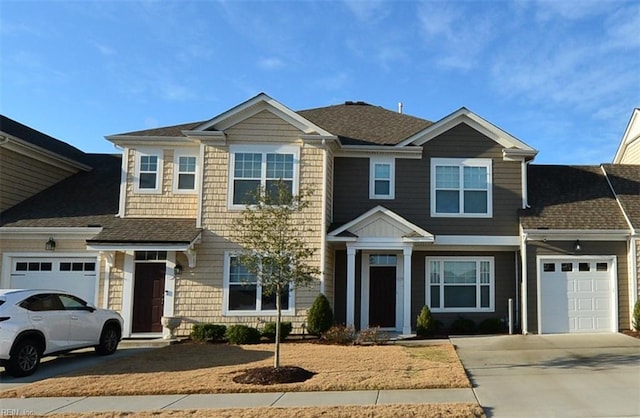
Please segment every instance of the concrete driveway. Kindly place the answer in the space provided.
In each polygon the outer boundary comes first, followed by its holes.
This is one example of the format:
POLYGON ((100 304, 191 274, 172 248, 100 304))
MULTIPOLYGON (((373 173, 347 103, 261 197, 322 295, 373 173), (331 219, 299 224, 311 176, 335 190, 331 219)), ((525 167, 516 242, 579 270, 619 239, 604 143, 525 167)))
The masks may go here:
POLYGON ((451 337, 473 385, 476 396, 488 417, 640 417, 640 340, 621 334, 605 334, 565 335, 528 335, 465 337, 451 337))

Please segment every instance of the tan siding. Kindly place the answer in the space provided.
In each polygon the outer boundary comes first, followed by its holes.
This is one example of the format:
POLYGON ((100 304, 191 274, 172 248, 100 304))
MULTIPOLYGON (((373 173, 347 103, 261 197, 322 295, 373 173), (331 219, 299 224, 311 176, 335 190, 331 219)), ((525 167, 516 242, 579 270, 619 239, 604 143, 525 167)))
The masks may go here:
MULTIPOLYGON (((629 295, 628 259, 626 253, 626 242, 582 242, 583 250, 579 255, 616 255, 618 280, 617 285, 618 289, 618 324, 619 330, 630 329, 629 295)), ((554 242, 537 242, 529 243, 527 247, 528 281, 528 315, 529 333, 538 333, 537 314, 537 263, 536 257, 540 255, 561 255, 569 257, 573 256, 573 241, 554 242)))
POLYGON ((124 266, 125 254, 121 252, 116 252, 114 263, 110 271, 109 286, 108 308, 122 312, 123 310, 122 302, 123 298, 124 280, 124 266))
MULTIPOLYGON (((193 323, 202 322, 212 322, 224 324, 243 323, 253 326, 258 326, 260 321, 269 321, 275 319, 262 315, 243 317, 222 315, 223 291, 223 266, 225 252, 240 249, 234 241, 233 220, 241 216, 241 211, 228 209, 227 194, 228 187, 229 157, 227 147, 207 146, 205 151, 202 220, 203 228, 202 241, 197 247, 197 266, 192 269, 186 268, 176 285, 176 315, 185 318, 185 322, 177 332, 182 335, 188 334, 193 323)), ((310 199, 310 206, 300 218, 305 220, 305 226, 312 229, 313 233, 308 234, 308 244, 320 250, 323 231, 321 231, 322 177, 323 149, 314 145, 306 144, 299 140, 300 132, 268 112, 264 111, 226 131, 228 144, 241 143, 293 143, 301 146, 300 183, 301 189, 308 187, 314 191, 310 199)), ((300 288, 295 290, 295 316, 284 316, 283 320, 293 322, 295 332, 302 332, 301 324, 306 320, 306 312, 319 292, 319 280, 310 288, 300 288)), ((314 258, 311 262, 321 269, 319 250, 314 258)), ((186 265, 186 260, 181 264, 186 265)))
POLYGON ((629 145, 627 147, 620 163, 625 164, 640 164, 640 140, 636 140, 629 145))
POLYGON ((30 197, 72 175, 73 173, 13 151, 4 148, 0 148, 0 212, 30 197))
POLYGON ((189 194, 173 194, 173 185, 174 163, 173 161, 174 153, 173 149, 163 149, 162 194, 136 193, 134 190, 134 179, 136 155, 135 149, 129 153, 127 164, 127 185, 126 190, 127 196, 125 213, 127 217, 180 218, 195 218, 197 215, 197 193, 189 194))

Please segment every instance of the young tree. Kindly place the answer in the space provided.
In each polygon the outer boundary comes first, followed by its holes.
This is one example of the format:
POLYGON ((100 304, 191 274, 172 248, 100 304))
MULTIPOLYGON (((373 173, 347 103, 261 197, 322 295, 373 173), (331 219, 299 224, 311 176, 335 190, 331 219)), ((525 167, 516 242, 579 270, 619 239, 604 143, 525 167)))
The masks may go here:
POLYGON ((274 294, 277 314, 276 328, 274 368, 280 368, 280 349, 281 301, 283 293, 287 293, 290 286, 298 287, 309 286, 320 273, 319 269, 308 264, 316 250, 308 245, 307 236, 315 231, 305 225, 303 210, 309 206, 308 198, 312 192, 307 190, 295 196, 291 193, 285 182, 280 181, 266 189, 262 188, 254 193, 251 199, 253 203, 246 206, 239 218, 234 221, 234 232, 243 249, 237 260, 255 277, 262 289, 262 293, 267 296, 274 294))

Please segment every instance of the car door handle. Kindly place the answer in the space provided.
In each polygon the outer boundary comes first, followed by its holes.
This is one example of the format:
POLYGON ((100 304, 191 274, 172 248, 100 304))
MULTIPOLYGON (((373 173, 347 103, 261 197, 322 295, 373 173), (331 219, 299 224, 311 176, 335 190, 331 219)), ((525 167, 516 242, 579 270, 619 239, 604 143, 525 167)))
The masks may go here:
POLYGON ((78 316, 72 315, 71 318, 71 320, 77 320, 79 319, 78 316))
POLYGON ((32 315, 31 320, 36 321, 42 321, 43 319, 43 317, 41 316, 33 316, 32 315))

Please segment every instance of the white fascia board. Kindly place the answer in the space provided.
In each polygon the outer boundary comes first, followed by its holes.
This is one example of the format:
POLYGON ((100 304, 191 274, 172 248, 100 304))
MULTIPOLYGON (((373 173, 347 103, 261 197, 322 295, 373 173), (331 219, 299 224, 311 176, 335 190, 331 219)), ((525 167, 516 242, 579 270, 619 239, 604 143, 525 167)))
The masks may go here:
POLYGON ((91 171, 91 167, 69 158, 60 155, 43 148, 34 145, 28 142, 14 136, 6 134, 6 138, 10 140, 2 144, 2 148, 6 149, 64 170, 73 173, 77 172, 78 170, 87 171, 91 171))
POLYGON ((613 159, 613 163, 620 163, 626 151, 626 148, 632 143, 640 139, 640 118, 640 108, 635 108, 632 114, 628 124, 623 135, 619 146, 613 159), (637 132, 634 134, 634 130, 637 132), (637 129, 634 129, 636 127, 637 125, 637 129))
POLYGON ((135 148, 135 146, 144 146, 167 145, 174 146, 195 145, 199 142, 194 139, 181 136, 145 136, 123 135, 114 135, 110 136, 105 136, 106 139, 118 146, 125 147, 135 148))
POLYGON ((118 251, 122 252, 131 251, 188 251, 192 246, 192 244, 135 244, 109 243, 102 244, 87 244, 87 250, 96 251, 118 251))
POLYGON ((75 228, 69 227, 0 227, 0 236, 4 239, 42 239, 52 237, 55 239, 85 239, 90 238, 102 231, 102 227, 79 227, 75 228))
POLYGON ((213 127, 217 130, 222 131, 264 110, 270 111, 274 114, 307 134, 316 133, 327 136, 331 136, 332 134, 313 123, 264 93, 261 93, 256 96, 228 110, 195 128, 194 130, 206 130, 213 127))
MULTIPOLYGON (((331 237, 335 237, 341 233, 346 231, 378 213, 381 213, 394 220, 407 228, 412 230, 423 237, 429 238, 433 238, 433 235, 427 231, 408 221, 394 212, 380 205, 378 205, 356 218, 333 231, 327 236, 331 237)), ((408 237, 411 238, 419 238, 417 237, 408 237)))
POLYGON ((435 245, 460 245, 483 246, 520 246, 520 236, 491 236, 469 235, 439 235, 435 237, 435 245))
POLYGON ((619 208, 624 217, 627 224, 628 225, 632 235, 635 235, 636 232, 634 228, 633 224, 621 202, 617 193, 610 180, 609 175, 604 166, 605 165, 601 165, 600 167, 603 174, 609 186, 611 191, 616 199, 619 208))
POLYGON ((420 146, 415 146, 399 148, 394 146, 372 145, 343 145, 335 152, 335 156, 341 157, 368 158, 374 156, 386 156, 407 159, 421 159, 423 154, 423 148, 420 146))
POLYGON ((344 237, 327 235, 326 238, 327 242, 355 242, 359 239, 356 237, 344 237))
POLYGON ((438 121, 422 131, 408 138, 395 146, 402 147, 410 144, 417 145, 422 145, 427 142, 463 122, 464 122, 504 147, 506 149, 515 147, 523 151, 528 151, 537 154, 538 151, 467 109, 463 107, 438 121))
POLYGON ((542 240, 563 241, 569 241, 578 239, 596 241, 626 241, 631 234, 630 230, 550 230, 528 229, 524 229, 523 233, 526 237, 526 241, 538 241, 542 240))

